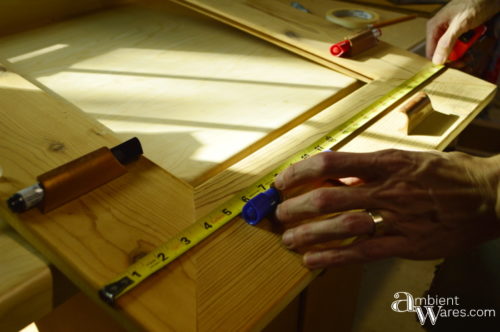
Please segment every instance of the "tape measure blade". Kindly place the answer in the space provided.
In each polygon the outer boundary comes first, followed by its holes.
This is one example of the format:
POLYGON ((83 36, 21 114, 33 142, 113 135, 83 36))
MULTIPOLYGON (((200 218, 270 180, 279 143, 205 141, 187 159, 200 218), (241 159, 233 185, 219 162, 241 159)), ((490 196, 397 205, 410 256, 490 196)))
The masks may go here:
POLYGON ((268 189, 277 174, 284 170, 292 164, 324 151, 341 142, 360 128, 367 125, 387 109, 443 69, 445 66, 430 66, 404 82, 384 96, 380 98, 328 133, 306 148, 290 157, 279 166, 247 188, 241 190, 231 198, 160 246, 133 264, 123 273, 102 288, 99 292, 102 299, 109 304, 114 304, 117 298, 129 291, 149 276, 157 272, 208 237, 240 214, 242 209, 246 202, 245 198, 249 199, 268 189))

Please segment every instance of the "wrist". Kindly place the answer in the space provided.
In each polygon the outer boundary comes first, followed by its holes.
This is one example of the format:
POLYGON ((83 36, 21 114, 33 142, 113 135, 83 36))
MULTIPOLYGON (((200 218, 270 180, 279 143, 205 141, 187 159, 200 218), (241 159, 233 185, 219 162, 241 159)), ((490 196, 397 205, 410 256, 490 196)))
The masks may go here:
POLYGON ((477 167, 476 172, 481 177, 481 181, 479 184, 480 188, 485 188, 485 194, 492 202, 495 214, 497 220, 500 221, 500 154, 487 158, 482 158, 482 167, 477 167))
POLYGON ((492 185, 494 189, 496 194, 495 201, 495 211, 497 219, 498 220, 500 220, 500 153, 499 155, 489 158, 488 158, 492 168, 493 173, 492 178, 492 185))
POLYGON ((452 152, 448 155, 462 168, 464 177, 468 178, 472 187, 471 189, 475 191, 481 201, 476 212, 478 216, 480 215, 484 216, 488 219, 495 219, 500 223, 500 154, 495 156, 485 158, 473 156, 459 152, 452 152))

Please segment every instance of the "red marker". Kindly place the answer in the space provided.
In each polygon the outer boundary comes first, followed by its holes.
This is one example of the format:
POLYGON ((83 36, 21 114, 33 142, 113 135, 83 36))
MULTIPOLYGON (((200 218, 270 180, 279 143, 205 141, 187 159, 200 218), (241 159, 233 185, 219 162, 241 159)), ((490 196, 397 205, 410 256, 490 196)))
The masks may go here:
POLYGON ((339 57, 349 57, 354 56, 362 52, 375 46, 379 42, 378 38, 381 34, 380 30, 376 28, 373 28, 353 36, 341 42, 334 44, 330 47, 330 51, 332 55, 339 57))
POLYGON ((416 18, 416 15, 409 15, 367 26, 369 29, 350 37, 343 41, 332 45, 330 49, 331 54, 338 57, 350 57, 358 54, 373 47, 378 43, 378 39, 381 35, 381 31, 380 28, 406 21, 416 18))
POLYGON ((350 40, 345 40, 343 41, 332 45, 330 49, 331 54, 335 56, 342 57, 346 57, 348 53, 351 49, 351 45, 350 40))

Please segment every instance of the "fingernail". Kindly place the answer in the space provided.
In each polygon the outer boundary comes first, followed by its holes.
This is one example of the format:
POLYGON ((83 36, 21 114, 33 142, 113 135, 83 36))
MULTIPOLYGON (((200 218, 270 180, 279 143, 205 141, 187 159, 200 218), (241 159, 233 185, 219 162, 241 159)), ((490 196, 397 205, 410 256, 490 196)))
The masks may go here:
POLYGON ((435 54, 435 55, 432 60, 432 62, 436 65, 441 65, 445 63, 446 59, 442 54, 435 54))
POLYGON ((281 173, 276 176, 274 183, 275 188, 279 190, 283 190, 284 188, 284 182, 282 173, 281 173))
POLYGON ((285 232, 282 237, 282 242, 287 248, 292 249, 293 247, 293 231, 289 230, 285 232))
POLYGON ((303 261, 304 265, 310 269, 314 269, 322 267, 321 260, 321 254, 319 253, 315 253, 307 252, 303 257, 303 261))
POLYGON ((282 204, 278 204, 278 206, 276 208, 275 212, 275 216, 278 221, 281 221, 280 215, 281 215, 282 204))

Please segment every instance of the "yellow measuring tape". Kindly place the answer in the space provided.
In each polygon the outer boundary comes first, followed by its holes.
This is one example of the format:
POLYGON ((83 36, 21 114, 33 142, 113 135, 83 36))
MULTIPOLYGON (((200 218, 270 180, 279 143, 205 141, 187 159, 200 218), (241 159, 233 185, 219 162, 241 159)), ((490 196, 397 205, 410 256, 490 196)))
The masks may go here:
POLYGON ((126 293, 148 277, 161 269, 206 238, 234 218, 239 215, 247 201, 267 190, 274 181, 275 176, 292 164, 329 149, 349 136, 358 129, 366 125, 389 107, 412 91, 441 70, 444 66, 429 66, 382 97, 358 113, 307 148, 293 156, 253 185, 241 191, 232 198, 204 217, 182 231, 159 247, 155 249, 129 267, 126 271, 99 290, 100 297, 109 304, 114 304, 117 298, 126 293))

